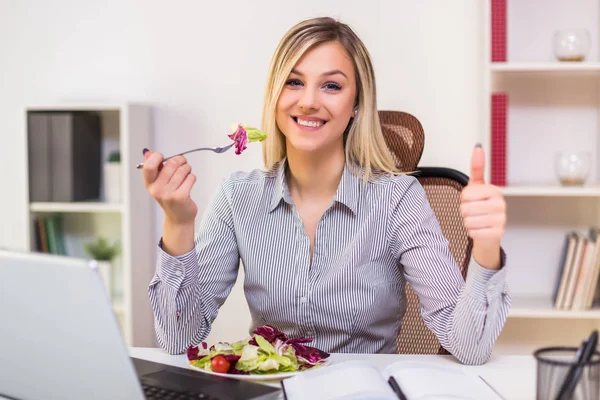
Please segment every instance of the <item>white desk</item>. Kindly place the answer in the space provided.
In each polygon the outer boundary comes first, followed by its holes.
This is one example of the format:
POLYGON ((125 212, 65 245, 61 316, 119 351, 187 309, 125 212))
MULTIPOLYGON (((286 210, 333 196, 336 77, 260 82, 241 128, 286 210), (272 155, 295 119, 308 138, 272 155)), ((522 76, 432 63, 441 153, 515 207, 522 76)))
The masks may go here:
MULTIPOLYGON (((486 364, 479 366, 469 366, 473 371, 482 377, 507 400, 525 400, 536 399, 536 364, 533 356, 497 356, 490 359, 486 364)), ((432 362, 446 364, 454 364, 458 362, 451 356, 421 355, 381 355, 359 354, 332 354, 332 363, 354 360, 366 360, 381 369, 396 361, 409 359, 426 360, 432 362)), ((134 357, 176 366, 187 367, 188 363, 186 355, 170 355, 157 348, 130 348, 130 355, 134 357)))

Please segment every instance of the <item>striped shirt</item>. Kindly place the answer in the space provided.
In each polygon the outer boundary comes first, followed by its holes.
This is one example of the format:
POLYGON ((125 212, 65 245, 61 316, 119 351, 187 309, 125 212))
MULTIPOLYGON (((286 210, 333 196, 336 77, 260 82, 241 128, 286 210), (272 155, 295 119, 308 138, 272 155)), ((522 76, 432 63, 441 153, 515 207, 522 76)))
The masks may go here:
POLYGON ((156 273, 148 288, 155 319, 155 327, 159 344, 171 354, 183 353, 190 344, 197 344, 206 338, 221 306, 229 294, 237 278, 240 261, 245 273, 244 289, 252 319, 251 330, 268 323, 292 337, 308 337, 313 339, 312 345, 328 352, 369 353, 395 353, 395 341, 406 307, 404 284, 409 282, 420 299, 423 319, 445 348, 463 362, 470 364, 486 362, 505 321, 511 303, 505 282, 506 268, 487 270, 471 259, 466 281, 462 278, 422 187, 415 177, 386 175, 373 179, 366 184, 346 166, 334 198, 318 224, 311 263, 308 236, 286 186, 286 163, 285 159, 269 171, 237 172, 222 182, 200 222, 195 239, 195 248, 185 255, 174 257, 164 252, 159 245, 156 273))

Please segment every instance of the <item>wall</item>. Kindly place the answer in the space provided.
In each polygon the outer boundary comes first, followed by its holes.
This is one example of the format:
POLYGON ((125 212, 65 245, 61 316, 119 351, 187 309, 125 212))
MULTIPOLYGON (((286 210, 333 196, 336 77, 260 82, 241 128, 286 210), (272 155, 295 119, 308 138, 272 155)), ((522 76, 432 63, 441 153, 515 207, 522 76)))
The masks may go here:
MULTIPOLYGON (((227 2, 118 0, 92 1, 0 0, 0 147, 3 151, 0 160, 0 247, 24 248, 27 242, 25 235, 26 213, 25 139, 23 129, 23 108, 27 105, 63 100, 127 100, 148 103, 154 105, 154 140, 148 147, 170 154, 200 145, 220 145, 231 122, 240 121, 259 126, 267 67, 278 40, 293 24, 307 17, 326 15, 338 18, 352 26, 370 49, 377 75, 379 108, 403 110, 414 114, 423 122, 427 137, 422 164, 453 167, 468 173, 469 156, 483 125, 481 94, 483 64, 481 23, 482 3, 477 0, 368 1, 348 0, 331 1, 311 0, 296 2, 235 0, 227 2)), ((261 167, 260 146, 252 146, 243 156, 198 154, 188 157, 199 179, 192 193, 202 213, 218 182, 233 171, 261 167)), ((237 285, 214 327, 210 340, 235 339, 246 333, 248 321, 243 294, 237 285)), ((157 241, 163 217, 157 206, 154 215, 157 241)))

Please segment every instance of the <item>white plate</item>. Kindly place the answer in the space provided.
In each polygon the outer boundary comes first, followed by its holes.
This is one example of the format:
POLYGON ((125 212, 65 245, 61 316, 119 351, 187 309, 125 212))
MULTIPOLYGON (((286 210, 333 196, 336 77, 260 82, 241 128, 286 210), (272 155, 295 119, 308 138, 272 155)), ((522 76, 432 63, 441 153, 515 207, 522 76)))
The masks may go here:
MULTIPOLYGON (((304 371, 287 372, 270 374, 262 375, 257 374, 243 375, 233 374, 219 373, 205 370, 188 363, 188 365, 191 369, 205 373, 211 375, 232 378, 245 381, 276 381, 291 377, 304 371)), ((331 356, 324 360, 322 364, 319 368, 325 368, 330 364, 331 356)), ((309 371, 312 369, 309 369, 305 371, 309 371)))

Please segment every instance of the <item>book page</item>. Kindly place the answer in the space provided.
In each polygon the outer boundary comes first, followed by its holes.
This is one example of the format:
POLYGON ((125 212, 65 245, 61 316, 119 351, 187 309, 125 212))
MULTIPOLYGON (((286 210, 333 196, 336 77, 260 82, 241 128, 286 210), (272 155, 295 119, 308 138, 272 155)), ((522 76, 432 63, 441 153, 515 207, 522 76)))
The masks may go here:
POLYGON ((310 399, 333 400, 347 400, 351 399, 364 400, 397 400, 397 397, 378 369, 368 363, 357 361, 349 361, 337 364, 327 365, 314 370, 305 371, 287 379, 282 382, 288 400, 310 399))
POLYGON ((393 376, 406 397, 411 400, 425 399, 429 400, 444 399, 462 399, 466 400, 499 399, 498 395, 493 391, 475 374, 469 372, 461 366, 442 365, 420 361, 401 361, 391 365, 384 370, 384 377, 393 376))

